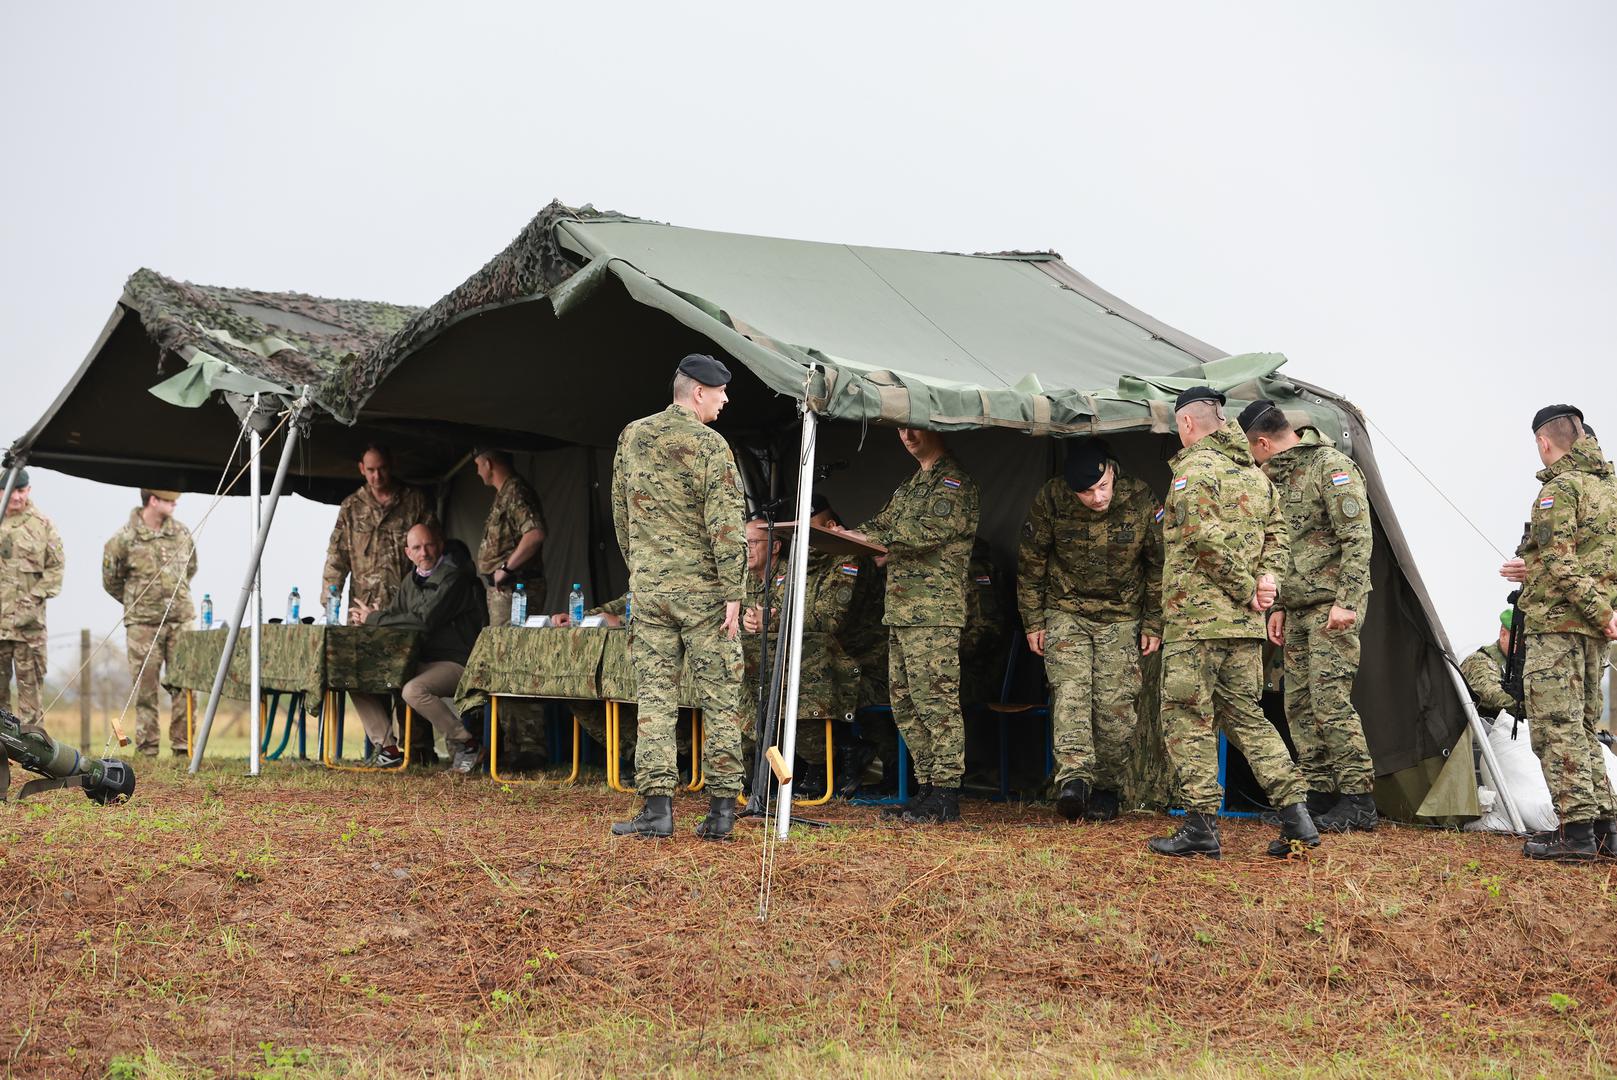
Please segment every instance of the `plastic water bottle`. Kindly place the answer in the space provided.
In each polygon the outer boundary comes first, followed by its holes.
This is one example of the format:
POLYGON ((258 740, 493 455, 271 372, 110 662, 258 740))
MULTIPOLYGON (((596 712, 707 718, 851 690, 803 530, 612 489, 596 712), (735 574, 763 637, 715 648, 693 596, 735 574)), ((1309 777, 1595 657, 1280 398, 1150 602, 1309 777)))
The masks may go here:
POLYGON ((626 625, 631 621, 632 611, 632 592, 627 592, 625 598, 625 607, 623 620, 626 625))
POLYGON ((288 597, 286 624, 297 624, 300 620, 300 596, 298 588, 294 585, 288 597))
POLYGON ((520 583, 515 586, 512 599, 511 612, 511 626, 521 626, 525 624, 527 617, 527 596, 524 585, 520 583))
POLYGON ((214 613, 213 604, 210 594, 204 594, 200 607, 200 623, 203 630, 212 630, 214 613))
POLYGON ((570 624, 575 627, 580 625, 584 617, 585 608, 584 601, 584 594, 580 583, 573 583, 568 602, 568 612, 570 624))
POLYGON ((337 585, 332 585, 329 589, 325 612, 327 625, 332 626, 341 625, 341 594, 337 585))

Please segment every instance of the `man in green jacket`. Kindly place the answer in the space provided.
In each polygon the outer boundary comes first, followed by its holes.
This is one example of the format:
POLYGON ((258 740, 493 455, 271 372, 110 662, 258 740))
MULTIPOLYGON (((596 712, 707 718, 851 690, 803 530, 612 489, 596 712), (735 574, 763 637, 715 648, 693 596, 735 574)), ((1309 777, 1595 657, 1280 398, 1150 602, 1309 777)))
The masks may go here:
POLYGON ((1360 718, 1350 700, 1360 661, 1360 635, 1372 586, 1370 576, 1373 535, 1365 478, 1352 459, 1332 446, 1314 426, 1297 427, 1275 402, 1261 398, 1244 409, 1239 418, 1253 456, 1280 495, 1290 534, 1289 559, 1276 605, 1268 617, 1269 640, 1283 650, 1285 714, 1308 790, 1307 809, 1321 831, 1374 830, 1378 821, 1373 795, 1374 770, 1360 718))
MULTIPOLYGON (((356 602, 363 624, 414 629, 424 634, 416 672, 403 686, 400 695, 417 716, 425 718, 443 736, 451 756, 450 770, 467 774, 478 764, 478 745, 456 714, 443 699, 454 695, 467 660, 486 619, 485 598, 473 567, 444 551, 442 532, 435 522, 414 525, 407 534, 406 551, 414 568, 403 577, 391 603, 380 611, 356 602)), ((378 768, 396 767, 403 759, 393 735, 388 695, 357 693, 352 695, 368 738, 376 749, 369 763, 378 768)))

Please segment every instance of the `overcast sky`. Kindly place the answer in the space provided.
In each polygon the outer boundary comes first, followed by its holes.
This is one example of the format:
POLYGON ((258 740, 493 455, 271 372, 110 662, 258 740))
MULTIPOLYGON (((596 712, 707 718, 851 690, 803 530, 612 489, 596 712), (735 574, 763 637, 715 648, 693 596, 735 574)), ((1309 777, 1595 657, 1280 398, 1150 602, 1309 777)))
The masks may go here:
MULTIPOLYGON (((37 418, 79 364, 137 266, 195 282, 427 305, 493 256, 552 196, 697 228, 955 252, 1054 247, 1077 269, 1156 317, 1231 352, 1283 351, 1293 374, 1340 391, 1366 411, 1399 515, 1457 648, 1487 638, 1503 596, 1498 554, 1398 458, 1396 441, 1501 550, 1514 547, 1537 486, 1529 417, 1543 403, 1571 400, 1617 445, 1617 369, 1600 334, 1617 286, 1614 221, 1617 6, 1607 3, 795 4, 722 4, 6 4, 0 14, 0 75, 8 166, 0 172, 0 367, 7 389, 0 440, 8 444, 37 418)), ((120 610, 99 588, 99 548, 135 505, 133 493, 34 469, 34 496, 67 541, 67 589, 48 611, 53 639, 116 626, 120 610)), ((334 509, 293 499, 278 518, 264 585, 272 615, 292 583, 314 593, 334 509)), ((233 598, 244 567, 245 506, 231 500, 203 531, 196 593, 233 598)), ((188 496, 179 517, 194 523, 207 500, 188 496)))

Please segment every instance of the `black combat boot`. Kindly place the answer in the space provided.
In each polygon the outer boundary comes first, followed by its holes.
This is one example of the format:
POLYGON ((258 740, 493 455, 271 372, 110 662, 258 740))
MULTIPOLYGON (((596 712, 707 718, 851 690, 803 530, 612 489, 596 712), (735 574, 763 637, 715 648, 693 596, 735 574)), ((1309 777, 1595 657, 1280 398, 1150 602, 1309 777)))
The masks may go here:
POLYGON ((1529 859, 1559 861, 1587 861, 1595 858, 1597 851, 1593 822, 1567 822, 1558 832, 1544 833, 1524 843, 1523 855, 1529 859))
POLYGON ((916 824, 937 824, 959 820, 959 788, 934 786, 927 800, 913 807, 903 815, 902 820, 907 823, 916 824))
POLYGON ((1369 794, 1345 794, 1337 801, 1336 805, 1321 815, 1315 816, 1312 810, 1309 811, 1318 830, 1322 832, 1343 833, 1356 830, 1363 831, 1372 831, 1377 827, 1378 817, 1373 797, 1369 794))
POLYGON ((1062 784, 1057 795, 1056 804, 1057 812, 1069 822, 1074 822, 1084 815, 1090 800, 1090 785, 1082 778, 1072 778, 1062 784))
POLYGON ((671 836, 674 828, 671 796, 648 796, 641 811, 632 820, 612 824, 611 831, 614 836, 636 836, 642 838, 665 838, 671 836))
POLYGON ((1221 849, 1216 815, 1191 811, 1186 814, 1183 822, 1172 836, 1154 838, 1149 841, 1148 847, 1151 852, 1161 855, 1181 857, 1192 857, 1199 856, 1214 859, 1221 859, 1221 849))
POLYGON ((1304 803, 1297 803, 1282 808, 1279 813, 1281 829, 1280 837, 1268 845, 1267 852, 1271 857, 1284 858, 1300 852, 1304 847, 1311 848, 1319 845, 1320 837, 1304 803))
POLYGON ((884 807, 879 816, 885 820, 900 820, 913 809, 917 808, 931 798, 933 789, 931 783, 919 785, 907 801, 895 803, 884 807))
POLYGON ((1597 849, 1597 855, 1604 858, 1617 859, 1617 819, 1596 820, 1593 825, 1593 831, 1597 849))
POLYGON ((705 840, 726 841, 733 839, 736 799, 731 796, 711 796, 708 812, 694 828, 695 835, 705 840))
POLYGON ((1118 816, 1120 807, 1120 798, 1117 790, 1101 789, 1093 792, 1084 813, 1084 819, 1091 822, 1102 823, 1113 820, 1118 816))
MULTIPOLYGON (((1309 790, 1306 795, 1305 804, 1311 819, 1317 822, 1320 817, 1336 806, 1341 797, 1337 792, 1324 790, 1309 790)), ((1277 826, 1282 824, 1281 814, 1277 811, 1270 811, 1262 814, 1259 819, 1265 824, 1277 826)))

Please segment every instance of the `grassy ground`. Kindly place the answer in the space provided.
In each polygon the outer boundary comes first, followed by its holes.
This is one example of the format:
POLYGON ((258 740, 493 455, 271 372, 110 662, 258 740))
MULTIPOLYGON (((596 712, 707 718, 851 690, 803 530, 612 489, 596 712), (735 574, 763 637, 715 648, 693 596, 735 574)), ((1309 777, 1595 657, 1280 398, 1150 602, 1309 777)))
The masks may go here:
POLYGON ((1056 825, 1046 809, 967 804, 961 825, 929 830, 876 826, 871 809, 828 808, 833 824, 776 848, 769 921, 757 920, 763 831, 748 823, 734 845, 705 845, 688 834, 704 802, 682 795, 676 839, 611 841, 606 826, 636 802, 593 785, 502 786, 432 773, 381 777, 272 762, 260 780, 244 778, 242 762, 222 760, 189 779, 174 759, 141 760, 135 801, 103 809, 68 791, 0 807, 0 1061, 15 1076, 384 1076, 541 1077, 563 1074, 922 1076, 952 1075, 1617 1076, 1617 868, 1526 865, 1509 838, 1399 829, 1330 840, 1307 860, 1278 864, 1259 855, 1270 830, 1253 823, 1227 823, 1223 864, 1149 858, 1142 845, 1168 821, 1139 814, 1104 827, 1056 825))

